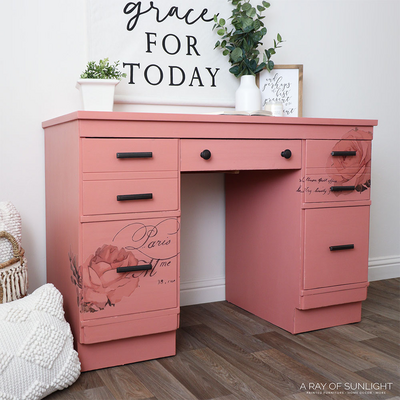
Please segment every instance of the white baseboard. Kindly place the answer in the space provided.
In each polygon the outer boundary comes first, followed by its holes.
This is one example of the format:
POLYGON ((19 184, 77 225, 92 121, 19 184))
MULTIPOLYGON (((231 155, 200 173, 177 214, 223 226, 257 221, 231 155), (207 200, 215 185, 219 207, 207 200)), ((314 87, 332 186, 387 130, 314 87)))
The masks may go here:
MULTIPOLYGON (((181 282, 180 291, 181 306, 199 304, 225 300, 225 277, 220 277, 222 278, 214 279, 185 282, 181 282)), ((368 280, 373 281, 400 277, 400 256, 396 257, 381 257, 369 259, 368 280)))
POLYGON ((222 278, 206 280, 185 282, 181 282, 180 289, 180 300, 181 306, 199 304, 205 303, 225 300, 225 279, 223 276, 222 278))
POLYGON ((400 277, 400 256, 395 257, 384 257, 370 258, 369 261, 368 277, 369 281, 373 281, 387 279, 396 278, 400 277))

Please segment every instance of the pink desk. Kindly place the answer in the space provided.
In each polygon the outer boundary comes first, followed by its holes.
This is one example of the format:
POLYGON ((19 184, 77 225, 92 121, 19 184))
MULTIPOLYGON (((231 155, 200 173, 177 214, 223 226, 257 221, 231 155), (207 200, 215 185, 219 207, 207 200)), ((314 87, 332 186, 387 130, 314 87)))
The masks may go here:
POLYGON ((65 312, 73 331, 83 371, 167 356, 175 354, 176 330, 179 324, 180 178, 183 172, 204 171, 224 171, 226 198, 226 300, 294 334, 359 321, 361 317, 361 303, 366 297, 368 282, 368 250, 372 130, 378 121, 296 118, 85 112, 79 111, 44 123, 46 156, 47 278, 63 293, 65 312))

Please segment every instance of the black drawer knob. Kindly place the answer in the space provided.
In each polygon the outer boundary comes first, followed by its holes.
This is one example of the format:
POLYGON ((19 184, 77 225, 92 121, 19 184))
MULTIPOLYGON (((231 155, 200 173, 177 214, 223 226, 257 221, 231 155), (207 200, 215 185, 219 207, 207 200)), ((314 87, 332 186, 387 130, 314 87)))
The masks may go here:
POLYGON ((211 152, 207 149, 203 150, 200 154, 200 155, 203 159, 208 160, 211 158, 211 152))
POLYGON ((281 152, 281 156, 287 159, 291 158, 292 154, 291 150, 287 149, 281 152))

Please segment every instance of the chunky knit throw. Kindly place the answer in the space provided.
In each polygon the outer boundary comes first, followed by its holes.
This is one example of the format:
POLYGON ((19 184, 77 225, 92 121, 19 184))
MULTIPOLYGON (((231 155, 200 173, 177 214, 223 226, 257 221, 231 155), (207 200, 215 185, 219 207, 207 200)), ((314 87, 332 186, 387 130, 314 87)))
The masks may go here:
POLYGON ((73 348, 73 338, 70 327, 64 318, 63 301, 61 293, 51 284, 46 284, 24 298, 8 303, 0 304, 0 400, 31 400, 42 399, 54 391, 63 389, 73 384, 80 375, 80 364, 77 353, 73 348))

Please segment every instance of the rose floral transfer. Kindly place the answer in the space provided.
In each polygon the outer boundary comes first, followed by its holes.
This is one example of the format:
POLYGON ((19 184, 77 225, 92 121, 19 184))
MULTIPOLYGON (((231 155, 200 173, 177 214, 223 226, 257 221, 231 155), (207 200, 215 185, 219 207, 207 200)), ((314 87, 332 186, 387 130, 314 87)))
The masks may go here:
MULTIPOLYGON (((83 313, 94 313, 117 305, 123 308, 124 299, 130 298, 130 306, 136 304, 133 297, 141 298, 138 292, 145 293, 151 286, 151 290, 161 286, 167 291, 173 291, 173 287, 177 285, 176 272, 176 259, 179 253, 177 246, 179 227, 179 219, 169 217, 169 218, 146 221, 137 221, 125 223, 109 223, 111 231, 116 233, 110 235, 111 244, 96 244, 92 251, 99 245, 96 251, 92 254, 79 266, 75 257, 72 252, 69 253, 70 267, 72 272, 71 279, 76 288, 78 305, 83 313), (134 272, 117 272, 118 267, 137 267, 134 272)), ((89 233, 94 236, 94 231, 89 233)))
POLYGON ((82 312, 94 312, 102 310, 107 306, 113 306, 125 297, 129 297, 135 290, 138 286, 139 278, 134 278, 132 272, 116 273, 118 267, 134 266, 138 265, 138 261, 130 251, 111 245, 103 245, 77 269, 75 258, 70 255, 70 262, 72 273, 71 281, 80 289, 79 293, 78 304, 80 304, 82 312))
MULTIPOLYGON (((328 157, 327 170, 330 177, 340 185, 348 185, 355 186, 355 191, 362 192, 370 188, 371 180, 371 149, 370 142, 365 139, 365 132, 359 130, 356 128, 347 133, 340 141, 336 143, 332 150, 333 151, 356 151, 356 156, 350 156, 328 157)), ((339 191, 334 193, 337 195, 344 193, 339 191)))

